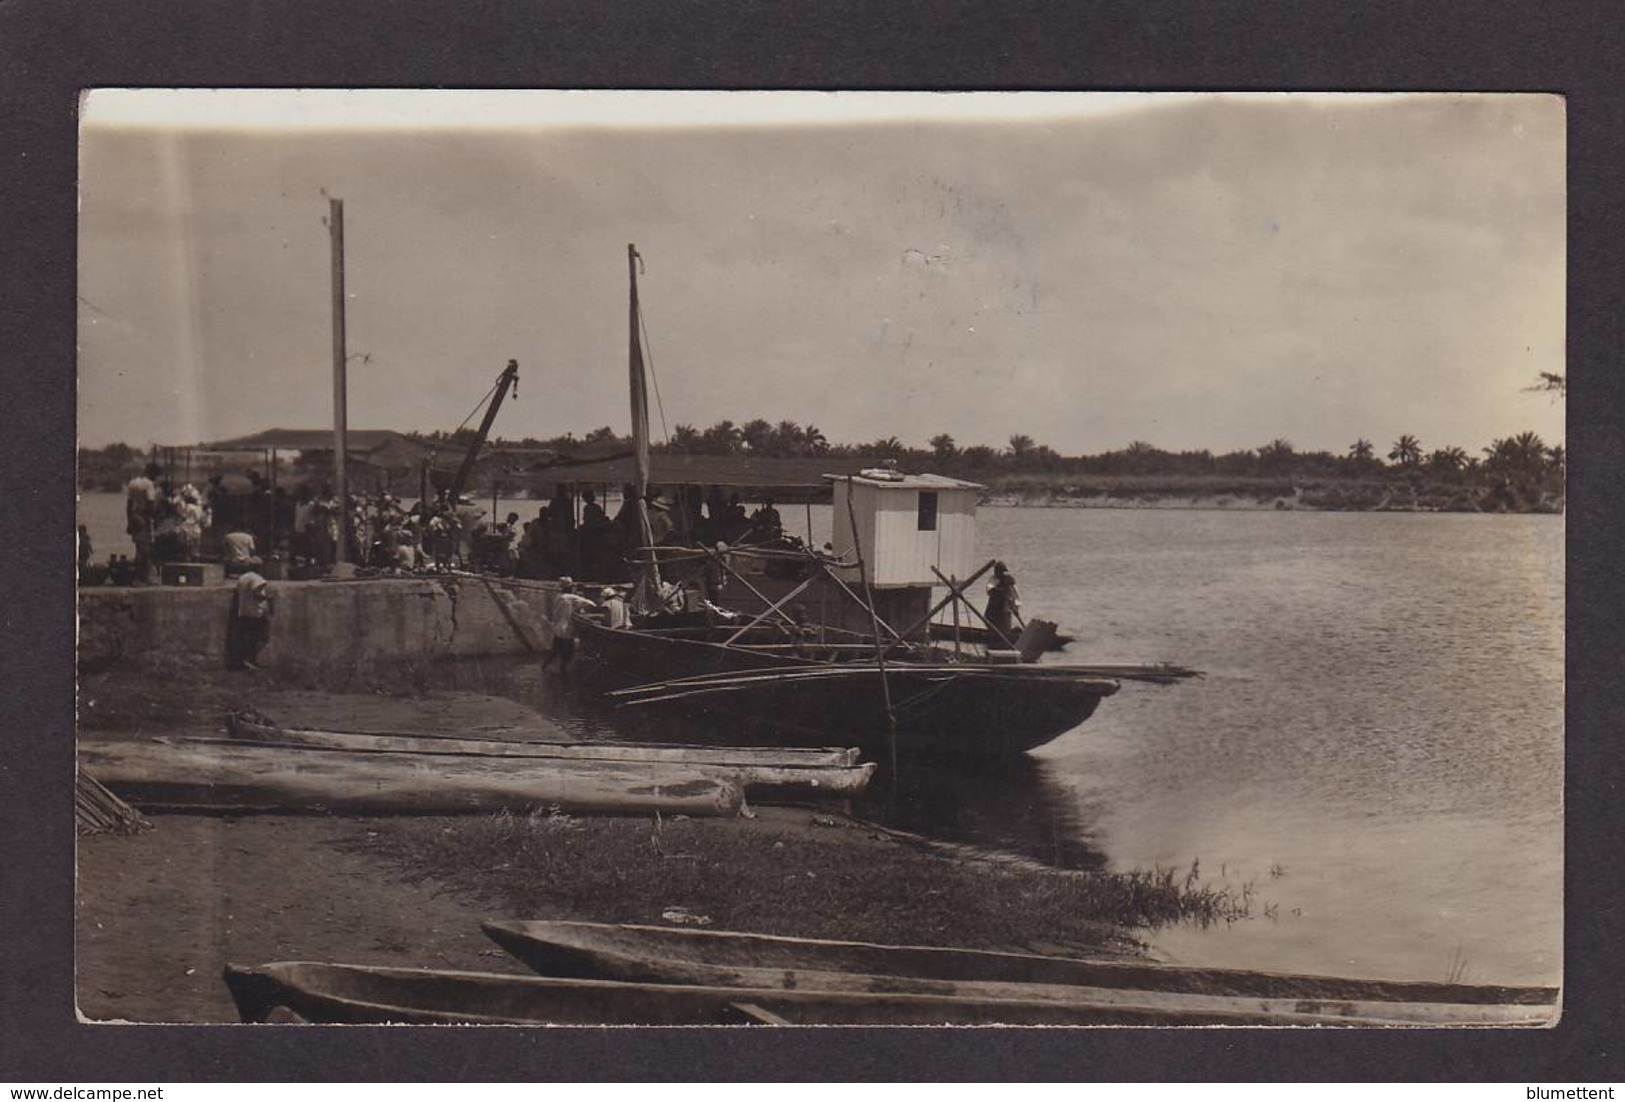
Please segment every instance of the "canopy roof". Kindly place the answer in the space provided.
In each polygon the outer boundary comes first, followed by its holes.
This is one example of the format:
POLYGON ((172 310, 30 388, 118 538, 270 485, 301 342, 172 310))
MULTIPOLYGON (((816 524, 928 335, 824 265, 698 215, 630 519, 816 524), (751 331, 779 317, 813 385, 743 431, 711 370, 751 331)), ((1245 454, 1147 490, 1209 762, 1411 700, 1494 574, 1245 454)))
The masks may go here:
MULTIPOLYGON (((274 428, 245 436, 197 445, 200 451, 250 451, 274 449, 298 451, 332 451, 334 442, 332 429, 290 429, 274 428)), ((346 434, 347 451, 353 456, 364 458, 388 456, 393 462, 396 457, 406 458, 408 463, 415 463, 428 454, 430 449, 403 434, 390 430, 349 429, 346 434)))
MULTIPOLYGON (((831 471, 855 474, 877 462, 871 457, 801 457, 793 458, 655 453, 650 456, 650 485, 668 491, 680 485, 715 486, 729 492, 756 492, 756 497, 771 496, 785 501, 828 500, 832 493, 826 479, 831 471)), ((535 478, 563 483, 619 486, 635 480, 635 461, 629 454, 590 462, 567 461, 530 468, 535 478)))
MULTIPOLYGON (((985 488, 981 484, 933 474, 907 474, 899 472, 893 477, 871 477, 861 472, 855 472, 851 477, 857 483, 884 490, 940 491, 963 490, 979 490, 985 488)), ((845 481, 849 476, 845 474, 824 474, 824 478, 830 481, 845 481)))

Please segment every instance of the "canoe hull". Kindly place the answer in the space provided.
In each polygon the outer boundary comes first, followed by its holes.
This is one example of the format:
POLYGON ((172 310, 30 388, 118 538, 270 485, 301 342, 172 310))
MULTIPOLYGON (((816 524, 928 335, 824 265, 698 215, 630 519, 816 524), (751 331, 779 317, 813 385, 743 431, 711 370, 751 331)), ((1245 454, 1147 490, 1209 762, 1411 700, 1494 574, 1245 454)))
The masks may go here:
POLYGON ((1255 1011, 1172 1011, 1154 1006, 1069 1004, 1042 1000, 965 998, 932 994, 850 992, 646 984, 300 962, 279 962, 250 969, 228 965, 224 977, 244 1022, 296 1018, 319 1023, 346 1023, 694 1026, 773 1021, 789 1024, 882 1025, 1334 1025, 1308 1014, 1273 1015, 1255 1011))
POLYGON ((882 945, 696 930, 574 922, 504 922, 484 923, 486 935, 542 975, 643 983, 838 991, 1136 1007, 1176 1014, 1264 1012, 1278 1017, 1311 1016, 1330 1024, 1379 1024, 1528 1026, 1548 1024, 1556 1015, 1557 990, 1436 983, 1376 981, 1167 966, 1135 961, 1095 961, 959 949, 882 945))
POLYGON ((175 740, 169 741, 80 743, 78 761, 123 798, 142 808, 249 811, 338 811, 356 813, 483 813, 553 808, 575 813, 733 815, 743 806, 741 786, 681 766, 661 763, 599 763, 398 753, 363 753, 311 747, 264 746, 215 740, 175 740))
MULTIPOLYGON (((1041 667, 1013 667, 975 677, 955 676, 952 666, 888 663, 886 678, 897 722, 896 745, 900 753, 992 757, 1021 753, 1051 741, 1087 720, 1105 697, 1118 690, 1114 679, 1040 676, 1041 667)), ((747 718, 754 722, 742 734, 751 741, 803 745, 833 739, 856 742, 870 756, 883 757, 892 747, 879 674, 832 689, 829 683, 792 681, 756 686, 748 693, 697 697, 683 710, 747 718)), ((670 635, 608 628, 584 622, 580 629, 582 650, 600 663, 607 679, 619 685, 728 673, 802 666, 810 670, 830 669, 832 665, 670 635)))
POLYGON ((749 748, 632 748, 643 757, 626 755, 615 744, 574 744, 560 748, 541 743, 384 733, 344 732, 278 727, 232 716, 227 726, 234 738, 253 744, 311 747, 367 753, 396 753, 514 759, 543 766, 556 762, 561 770, 641 770, 654 774, 672 770, 741 785, 754 798, 781 794, 851 798, 863 794, 876 769, 875 763, 854 764, 858 751, 753 751, 749 748), (848 764, 820 763, 844 759, 848 764))

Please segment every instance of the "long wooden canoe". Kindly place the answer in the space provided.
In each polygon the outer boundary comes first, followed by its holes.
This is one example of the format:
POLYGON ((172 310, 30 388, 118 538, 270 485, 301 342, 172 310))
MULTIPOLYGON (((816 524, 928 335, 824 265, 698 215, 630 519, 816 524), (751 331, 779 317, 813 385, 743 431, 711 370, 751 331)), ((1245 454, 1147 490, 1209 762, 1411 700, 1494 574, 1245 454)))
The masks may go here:
POLYGON ((858 748, 810 747, 710 746, 674 743, 626 742, 559 742, 525 737, 530 731, 508 727, 514 738, 497 738, 385 731, 341 731, 281 725, 239 713, 227 715, 227 730, 233 737, 256 741, 332 746, 336 748, 372 748, 431 752, 460 749, 459 744, 476 744, 487 749, 476 752, 506 752, 498 748, 524 748, 513 751, 538 756, 597 760, 658 761, 694 764, 849 767, 858 764, 862 752, 858 748))
POLYGON ((858 757, 858 750, 830 750, 798 755, 757 748, 707 747, 634 747, 634 753, 656 753, 660 756, 642 757, 611 753, 598 754, 599 744, 571 744, 562 748, 542 743, 386 733, 330 731, 280 727, 229 716, 228 730, 236 740, 259 745, 302 746, 370 753, 406 753, 440 755, 465 755, 583 763, 582 768, 607 763, 636 769, 648 763, 657 769, 669 767, 740 784, 753 798, 777 793, 848 798, 863 794, 876 770, 875 763, 832 764, 834 760, 858 757))
POLYGON ((1429 1025, 1545 1025, 1556 1018, 1557 989, 1376 981, 1178 967, 1138 962, 1085 960, 959 949, 882 945, 674 928, 571 922, 507 922, 485 922, 486 935, 543 975, 631 982, 881 993, 906 992, 963 998, 1142 1006, 1171 1013, 1260 1013, 1281 1017, 1297 1015, 1349 1024, 1402 1022, 1429 1025))
POLYGON ((1402 1022, 1357 1022, 1311 1013, 1161 1007, 1129 1001, 1104 1004, 1033 999, 972 998, 928 993, 833 991, 633 983, 291 961, 250 968, 228 965, 223 975, 243 1021, 289 1020, 289 1014, 310 1022, 672 1026, 770 1022, 797 1025, 1185 1025, 1292 1025, 1411 1024, 1402 1022))
POLYGON ((740 785, 679 764, 596 762, 399 753, 369 753, 310 747, 259 746, 222 740, 174 740, 138 742, 83 742, 77 759, 124 799, 142 808, 272 811, 325 810, 359 813, 464 813, 556 807, 574 813, 734 815, 744 801, 740 785))

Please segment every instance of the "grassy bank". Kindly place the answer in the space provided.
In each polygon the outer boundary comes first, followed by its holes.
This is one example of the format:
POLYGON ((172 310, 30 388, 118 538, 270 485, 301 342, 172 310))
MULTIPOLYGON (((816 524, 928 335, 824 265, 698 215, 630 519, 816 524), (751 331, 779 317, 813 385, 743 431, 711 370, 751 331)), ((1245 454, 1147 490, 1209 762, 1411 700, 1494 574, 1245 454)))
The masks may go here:
POLYGON ((535 918, 587 918, 599 921, 654 923, 695 915, 717 928, 797 936, 1034 951, 1121 955, 1139 950, 1131 932, 1176 922, 1217 923, 1247 918, 1253 903, 1251 892, 1209 887, 1192 872, 1080 873, 967 854, 833 815, 796 808, 763 809, 752 820, 581 818, 543 813, 450 820, 399 819, 377 822, 364 847, 410 882, 433 880, 467 894, 495 911, 535 918))

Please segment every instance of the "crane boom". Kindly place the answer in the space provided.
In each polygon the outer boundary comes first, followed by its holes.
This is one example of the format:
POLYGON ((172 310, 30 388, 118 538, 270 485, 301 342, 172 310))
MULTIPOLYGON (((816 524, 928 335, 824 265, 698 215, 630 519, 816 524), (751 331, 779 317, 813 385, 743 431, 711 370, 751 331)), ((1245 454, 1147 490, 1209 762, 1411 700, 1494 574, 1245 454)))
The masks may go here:
POLYGON ((497 413, 511 388, 517 396, 518 368, 517 361, 510 359, 506 367, 500 375, 476 435, 465 454, 450 490, 451 500, 455 503, 465 490, 480 452, 483 448, 497 413))

